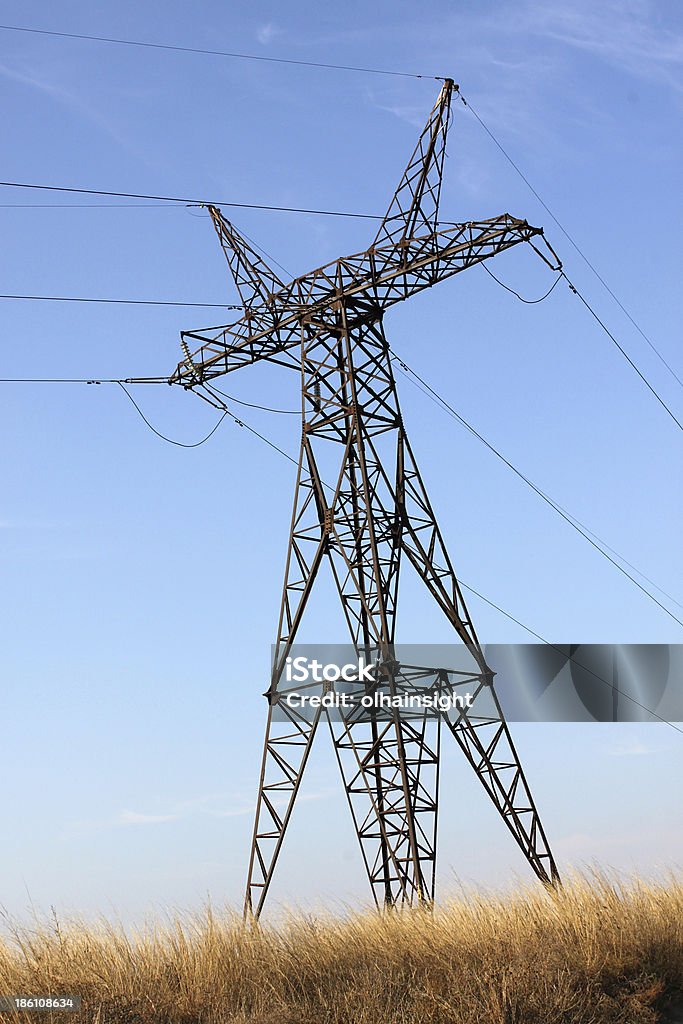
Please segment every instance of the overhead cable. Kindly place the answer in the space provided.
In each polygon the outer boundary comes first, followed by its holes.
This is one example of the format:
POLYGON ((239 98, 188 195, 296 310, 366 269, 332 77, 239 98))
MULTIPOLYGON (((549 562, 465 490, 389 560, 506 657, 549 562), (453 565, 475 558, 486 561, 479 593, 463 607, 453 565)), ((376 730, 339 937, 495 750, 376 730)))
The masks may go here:
POLYGON ((458 91, 462 103, 472 114, 505 158, 529 189, 594 275, 600 282, 624 314, 679 385, 683 386, 683 380, 640 326, 577 242, 560 221, 519 166, 468 100, 458 91))
POLYGON ((309 67, 328 70, 334 70, 417 79, 425 78, 440 81, 444 80, 443 76, 428 75, 411 72, 362 66, 310 61, 305 60, 239 52, 218 50, 104 36, 11 25, 0 25, 0 30, 61 38, 171 51, 252 61, 309 67))
POLYGON ((412 375, 441 406, 483 444, 579 534, 597 551, 645 595, 679 625, 683 627, 683 621, 635 578, 614 558, 604 549, 595 537, 550 497, 508 459, 471 424, 445 399, 399 356, 394 351, 390 350, 399 367, 408 375, 412 375))
POLYGON ((185 206, 200 206, 210 205, 218 207, 229 207, 245 209, 255 209, 273 212, 282 212, 362 219, 383 220, 383 216, 363 213, 322 209, 239 202, 224 200, 212 200, 142 193, 134 193, 111 190, 94 189, 11 181, 0 181, 0 187, 37 190, 44 191, 148 200, 185 206))

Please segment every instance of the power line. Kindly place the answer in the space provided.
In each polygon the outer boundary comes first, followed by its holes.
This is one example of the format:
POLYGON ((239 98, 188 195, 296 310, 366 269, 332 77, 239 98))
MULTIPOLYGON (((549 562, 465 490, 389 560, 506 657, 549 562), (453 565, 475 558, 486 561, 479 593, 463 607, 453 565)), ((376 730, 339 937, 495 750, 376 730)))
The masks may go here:
POLYGON ((0 383, 23 383, 70 384, 102 385, 107 384, 150 384, 169 383, 168 377, 128 378, 113 379, 95 378, 49 378, 0 378, 0 383))
POLYGON ((226 408, 216 423, 206 436, 194 443, 184 443, 168 437, 159 431, 153 426, 144 413, 123 382, 119 380, 115 382, 119 385, 135 408, 142 419, 149 429, 159 438, 173 445, 184 448, 195 448, 200 446, 207 442, 218 429, 226 417, 231 414, 226 408))
POLYGON ((601 319, 585 298, 567 276, 563 270, 560 275, 565 278, 570 289, 581 301, 635 372, 678 427, 683 432, 683 424, 672 411, 654 387, 641 371, 616 338, 601 319))
POLYGON ((83 378, 0 378, 0 383, 22 383, 33 384, 37 383, 56 384, 96 384, 119 383, 119 380, 99 380, 83 378))
MULTIPOLYGON (((244 307, 239 304, 158 300, 125 299, 102 297, 38 295, 2 293, 0 300, 10 300, 89 304, 111 304, 145 306, 199 308, 214 308, 235 311, 243 311, 244 307)), ((494 281, 521 301, 528 304, 537 304, 549 297, 562 277, 566 280, 570 289, 582 302, 635 372, 678 427, 683 431, 683 425, 650 382, 627 353, 614 335, 562 270, 548 291, 539 298, 531 300, 525 298, 503 282, 482 263, 483 268, 494 281)), ((267 256, 272 260, 261 246, 257 246, 267 256)), ((287 273, 286 269, 279 263, 277 265, 287 273)))
MULTIPOLYGON (((565 279, 570 289, 581 301, 632 368, 677 426, 683 431, 683 425, 664 400, 588 302, 562 270, 548 291, 539 298, 531 300, 525 298, 498 278, 482 263, 485 270, 493 280, 524 303, 535 304, 545 300, 551 294, 561 277, 565 279)), ((0 295, 0 300, 42 301, 53 302, 112 304, 150 306, 213 308, 242 311, 244 307, 238 304, 190 302, 163 300, 142 300, 93 297, 28 295, 4 293, 0 295)), ((54 188, 51 186, 25 186, 29 187, 54 188)), ((371 215, 337 214, 351 216, 369 216, 371 215)), ((261 246, 256 246, 267 255, 261 246)), ((10 184, 0 182, 0 186, 10 184)), ((293 213, 295 208, 288 208, 293 213)), ((278 263, 279 267, 289 273, 278 263)))
MULTIPOLYGON (((432 392, 437 399, 448 408, 452 415, 454 415, 484 443, 493 451, 530 486, 577 530, 598 550, 607 558, 637 586, 648 596, 661 608, 674 618, 679 624, 683 625, 683 622, 673 615, 669 610, 634 579, 616 562, 608 556, 592 538, 587 535, 591 532, 584 529, 581 524, 562 509, 522 474, 492 446, 467 423, 439 396, 432 392)), ((227 304, 201 303, 164 302, 157 300, 126 300, 106 299, 79 297, 37 296, 0 295, 0 298, 52 301, 93 302, 116 303, 142 305, 196 306, 201 306, 232 309, 240 309, 243 307, 227 304)), ((583 297, 563 272, 560 276, 564 276, 571 290, 577 295, 621 353, 641 379, 678 426, 681 430, 683 427, 679 421, 668 407, 661 397, 639 369, 604 323, 598 316, 584 297, 583 297)), ((532 303, 543 301, 553 290, 557 284, 559 276, 545 295, 535 300, 527 300, 513 289, 506 285, 484 266, 484 268, 499 285, 516 296, 522 301, 532 303)), ((55 186, 25 186, 18 183, 0 183, 8 186, 45 188, 50 190, 69 191, 83 191, 94 192, 94 190, 77 190, 65 189, 55 186)), ((277 410, 272 408, 251 403, 242 402, 238 399, 230 399, 252 407, 262 408, 266 411, 287 414, 292 413, 297 414, 292 410, 277 410)), ((106 193, 107 194, 114 194, 118 196, 132 196, 136 198, 143 198, 140 194, 106 193)), ((162 201, 166 201, 169 197, 163 197, 156 196, 152 197, 144 197, 162 201)), ((35 380, 34 382, 57 383, 57 380, 44 379, 44 381, 35 380)), ((630 566, 647 580, 652 583, 647 576, 632 566, 630 566)), ((300 208, 285 208, 292 212, 296 210, 300 213, 300 208)), ((422 382, 429 391, 433 391, 426 382, 422 382)), ((618 555, 625 563, 631 565, 627 560, 618 555)), ((369 217, 370 215, 352 215, 369 217)), ((9 383, 9 378, 4 380, 9 383)), ((95 194, 102 194, 104 193, 98 192, 95 194)), ((415 373, 411 369, 410 373, 415 373)), ((592 537, 597 537, 593 533, 592 537)), ((605 544, 601 540, 600 544, 605 544)), ((658 586, 653 583, 652 586, 658 586)))
MULTIPOLYGON (((221 390, 212 384, 208 389, 211 393, 215 392, 225 398, 231 401, 244 406, 272 413, 301 416, 301 410, 279 409, 256 403, 251 403, 234 397, 221 390)), ((206 383, 204 386, 207 387, 206 383)))
POLYGON ((589 303, 567 276, 564 270, 560 270, 556 279, 546 293, 539 298, 532 300, 527 299, 503 282, 482 262, 482 267, 493 280, 505 290, 516 296, 519 300, 527 304, 537 304, 548 298, 561 278, 565 280, 571 292, 578 297, 622 355, 659 403, 679 428, 683 431, 683 425, 678 419, 655 388, 628 354, 614 335, 608 328, 589 303))
POLYGON ((652 341, 643 330, 572 236, 556 216, 515 161, 510 155, 468 100, 467 101, 460 91, 458 93, 464 106, 469 109, 484 130, 505 158, 555 223, 579 255, 648 345, 679 385, 683 386, 683 381, 652 341))
MULTIPOLYGON (((612 682, 604 678, 572 656, 567 656, 567 661, 574 663, 597 680, 607 685, 611 689, 666 725, 683 734, 683 728, 670 721, 622 690, 612 682)), ((562 648, 545 639, 542 635, 519 619, 485 596, 478 590, 459 579, 459 585, 473 594, 533 636, 542 643, 566 657, 566 655, 562 648)))
POLYGON ((155 49, 255 61, 361 73, 418 79, 426 78, 433 80, 443 81, 445 77, 369 67, 319 62, 217 50, 110 37, 9 25, 0 25, 2 30, 47 36, 155 49))
MULTIPOLYGON (((483 436, 414 370, 390 348, 391 355, 406 377, 419 387, 427 396, 454 418, 497 457, 563 519, 649 598, 679 624, 683 627, 683 622, 618 563, 608 552, 612 553, 671 601, 680 606, 680 602, 582 523, 553 499, 504 456, 500 450, 483 436)), ((93 378, 0 378, 0 383, 84 384, 90 385, 107 384, 119 384, 168 383, 168 378, 148 378, 99 379, 93 378)), ((214 386, 210 388, 205 385, 212 392, 238 404, 272 413, 291 415, 300 415, 297 410, 280 409, 239 399, 224 392, 214 386)), ((184 447, 192 447, 195 445, 180 445, 184 447)), ((172 441, 164 436, 164 440, 172 441)))
POLYGON ((243 311, 244 307, 241 305, 220 303, 189 302, 162 300, 147 300, 92 297, 55 296, 12 294, 0 294, 0 300, 15 300, 80 303, 117 304, 129 305, 217 308, 243 311))
POLYGON ((383 216, 352 212, 250 203, 245 203, 223 200, 210 200, 193 198, 121 192, 110 190, 102 190, 59 186, 31 183, 6 181, 0 183, 1 187, 29 189, 74 194, 79 194, 150 200, 173 204, 177 206, 199 206, 212 205, 217 207, 226 206, 245 209, 255 209, 273 212, 283 212, 362 219, 383 220, 383 216))
MULTIPOLYGON (((485 438, 440 395, 396 354, 392 352, 395 360, 407 371, 404 375, 433 401, 454 418, 479 440, 555 511, 599 550, 601 545, 611 552, 670 600, 681 607, 680 602, 669 594, 649 577, 587 527, 579 520, 556 502, 515 466, 490 442, 485 438)), ((668 614, 673 614, 636 581, 631 580, 668 614)), ((621 572, 625 572, 621 566, 605 555, 621 572)), ((679 624, 683 625, 680 620, 673 616, 679 624)))
MULTIPOLYGON (((481 434, 418 374, 390 349, 392 355, 406 373, 412 375, 440 405, 444 409, 484 445, 594 548, 622 574, 663 611, 679 625, 683 627, 683 620, 679 618, 605 550, 606 545, 602 546, 603 542, 595 539, 596 535, 592 535, 572 516, 567 512, 503 455, 501 451, 481 434)), ((640 571, 636 570, 641 575, 646 578, 640 571)))
MULTIPOLYGON (((0 182, 1 187, 31 188, 52 191, 156 200, 160 202, 168 202, 202 206, 207 205, 205 201, 155 195, 42 185, 16 182, 0 182)), ((682 431, 683 425, 625 350, 565 274, 561 272, 573 292, 577 294, 587 308, 667 413, 682 431)), ((262 204, 248 204, 217 200, 209 205, 239 207, 274 211, 379 220, 384 219, 377 215, 306 208, 277 206, 262 204)), ((224 304, 155 302, 138 300, 101 300, 97 299, 38 296, 0 295, 0 298, 53 301, 86 301, 121 302, 126 304, 158 305, 195 306, 226 308, 242 308, 224 304)), ((500 285, 525 302, 532 303, 543 301, 556 286, 557 280, 545 296, 535 300, 527 300, 499 280, 485 267, 487 271, 500 285)))
MULTIPOLYGON (((2 30, 107 43, 258 61, 346 71, 444 81, 444 76, 425 75, 392 70, 281 58, 227 51, 221 51, 150 42, 34 28, 23 26, 0 25, 2 30)), ((632 324, 678 383, 683 387, 683 381, 629 312, 619 298, 533 186, 528 178, 486 124, 473 106, 458 90, 463 105, 470 110, 481 126, 537 199, 632 324)), ((370 215, 335 211, 228 202, 222 201, 218 205, 332 216, 341 216, 368 219, 381 219, 380 215, 370 215)), ((162 201, 179 202, 169 197, 147 196, 98 190, 74 189, 60 189, 48 186, 23 185, 18 187, 49 188, 54 190, 103 195, 117 195, 128 198, 148 198, 162 201)), ((18 183, 0 183, 5 186, 12 186, 18 183)))
POLYGON ((296 275, 283 266, 280 262, 261 245, 257 242, 242 229, 241 232, 246 239, 268 260, 274 264, 293 280, 296 275))
MULTIPOLYGON (((299 461, 266 436, 262 434, 249 424, 230 413, 231 416, 236 425, 247 430, 267 445, 294 465, 298 467, 299 461)), ((216 388, 207 384, 202 385, 215 397, 216 388)), ((227 408, 219 397, 217 400, 223 408, 227 408)))
MULTIPOLYGON (((53 384, 71 384, 102 385, 107 384, 128 385, 169 383, 168 378, 125 378, 113 379, 81 378, 0 378, 0 383, 53 384)), ((275 414, 294 415, 301 415, 300 410, 293 410, 276 408, 261 404, 247 401, 228 394, 214 386, 210 388, 205 384, 207 389, 218 394, 232 402, 248 407, 275 414)))
MULTIPOLYGON (((443 76, 424 75, 399 71, 273 57, 149 42, 33 28, 18 26, 0 25, 3 30, 116 44, 227 57, 240 59, 299 65, 311 67, 404 77, 421 78, 425 77, 440 81, 445 80, 443 76)), ((550 208, 469 101, 459 92, 463 105, 468 108, 494 143, 554 221, 571 244, 653 351, 679 384, 683 387, 683 381, 645 333, 571 235, 550 208)), ((369 219, 380 219, 378 216, 317 210, 304 210, 299 208, 277 207, 254 204, 223 203, 221 204, 250 208, 313 213, 320 215, 362 217, 369 219)), ((166 200, 168 197, 148 197, 166 200)), ((100 192, 90 194, 114 194, 100 192)), ((83 192, 87 190, 68 190, 83 192)))
POLYGON ((559 282, 561 275, 559 274, 549 289, 543 295, 536 299, 526 299, 519 293, 503 282, 489 269, 483 260, 480 264, 489 276, 501 287, 518 298, 522 302, 526 304, 538 304, 548 298, 559 282))
MULTIPOLYGON (((579 520, 565 509, 558 503, 553 503, 576 524, 589 534, 604 547, 637 573, 663 595, 679 607, 683 608, 683 604, 661 587, 646 574, 608 544, 579 520)), ((530 300, 526 299, 513 289, 508 286, 492 273, 486 265, 482 263, 483 267, 492 278, 504 289, 514 295, 523 302, 530 304, 538 303, 549 297, 561 278, 567 275, 560 273, 551 287, 540 299, 530 300)), ((393 353, 392 353, 401 365, 414 374, 415 380, 405 373, 403 374, 416 385, 417 375, 393 353)), ((419 389, 434 401, 435 393, 426 385, 422 387, 418 385, 419 389)), ((480 435, 461 417, 460 422, 468 428, 481 441, 480 435)), ((451 412, 444 401, 439 395, 437 403, 451 412)), ((523 481, 531 483, 526 477, 522 474, 523 481)), ((538 491, 550 500, 548 494, 538 491)), ((578 295, 576 289, 571 289, 578 295)))
MULTIPOLYGON (((422 385, 426 393, 442 406, 495 454, 587 540, 679 624, 683 623, 607 554, 601 548, 606 548, 674 603, 680 603, 645 574, 554 501, 510 462, 421 378, 416 372, 392 352, 400 365, 422 385)), ((139 305, 204 306, 241 310, 242 306, 225 304, 169 302, 157 300, 135 300, 74 297, 1 295, 0 298, 76 302, 117 303, 139 305)), ((87 384, 108 383, 143 383, 141 379, 120 379, 103 381, 85 378, 2 378, 0 383, 83 383, 87 384)), ((665 405, 614 337, 576 288, 566 279, 573 292, 577 294, 614 343, 662 404, 665 405)), ((229 400, 248 407, 279 414, 298 415, 298 410, 279 409, 256 403, 251 403, 234 397, 216 388, 216 392, 229 400)), ((548 297, 563 274, 559 275, 549 290, 538 300, 526 300, 485 268, 490 275, 502 287, 524 301, 539 302, 548 297)), ((148 378, 149 383, 165 382, 167 378, 148 378)), ((664 406, 674 419, 673 414, 664 406)))
POLYGON ((0 209, 62 209, 66 210, 77 209, 155 209, 159 210, 173 208, 186 208, 197 205, 179 202, 175 203, 169 202, 164 205, 156 203, 113 203, 109 204, 99 203, 60 203, 56 204, 22 203, 0 203, 0 209))

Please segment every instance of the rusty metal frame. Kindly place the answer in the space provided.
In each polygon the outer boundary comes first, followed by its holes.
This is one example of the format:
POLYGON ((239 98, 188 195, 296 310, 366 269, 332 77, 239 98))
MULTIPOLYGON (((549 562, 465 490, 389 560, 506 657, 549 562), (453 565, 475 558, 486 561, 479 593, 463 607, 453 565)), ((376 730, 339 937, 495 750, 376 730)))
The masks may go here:
MULTIPOLYGON (((373 894, 379 905, 428 901, 434 897, 440 744, 444 727, 452 734, 537 876, 547 885, 559 882, 558 872, 495 691, 494 684, 405 431, 382 317, 389 307, 511 247, 527 242, 553 270, 560 263, 539 229, 507 214, 487 220, 441 226, 438 213, 453 83, 446 80, 373 243, 368 249, 336 261, 285 284, 214 206, 209 211, 245 309, 238 321, 209 331, 183 332, 184 357, 170 380, 212 399, 211 380, 263 359, 301 369, 302 435, 275 657, 268 693, 269 708, 244 909, 257 916, 262 910, 318 726, 326 718, 373 894), (444 712, 435 722, 392 714, 335 719, 321 709, 311 718, 287 706, 282 681, 284 666, 323 563, 330 567, 355 651, 381 666, 382 684, 390 694, 407 692, 416 675, 393 661, 400 570, 403 559, 411 563, 472 657, 476 697, 471 710, 454 717, 444 712)), ((439 669, 428 669, 435 687, 452 685, 439 669)))

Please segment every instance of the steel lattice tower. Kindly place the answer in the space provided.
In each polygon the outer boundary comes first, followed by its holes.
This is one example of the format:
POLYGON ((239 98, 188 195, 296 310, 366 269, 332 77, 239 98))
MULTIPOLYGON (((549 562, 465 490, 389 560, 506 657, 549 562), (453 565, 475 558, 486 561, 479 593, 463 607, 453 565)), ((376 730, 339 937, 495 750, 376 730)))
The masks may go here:
POLYGON ((367 250, 338 260, 285 284, 215 207, 208 207, 244 307, 244 315, 230 326, 181 335, 185 357, 170 379, 220 405, 210 381, 263 359, 298 370, 302 389, 302 437, 274 665, 267 697, 269 707, 246 896, 246 911, 261 913, 318 725, 327 719, 373 894, 378 904, 410 903, 434 897, 440 741, 442 729, 452 734, 537 876, 547 885, 559 882, 556 866, 459 585, 404 427, 383 320, 386 308, 524 241, 556 270, 556 256, 542 239, 542 230, 507 214, 487 220, 439 226, 438 213, 453 82, 446 80, 373 243, 367 250), (475 694, 471 712, 439 716, 436 724, 392 714, 360 720, 351 715, 336 721, 322 708, 309 718, 286 705, 281 684, 285 664, 322 564, 329 564, 356 653, 381 664, 382 685, 391 693, 407 692, 431 672, 433 687, 450 685, 440 670, 409 669, 393 660, 399 576, 402 560, 409 561, 473 658, 475 694), (189 339, 200 347, 190 355, 189 339))

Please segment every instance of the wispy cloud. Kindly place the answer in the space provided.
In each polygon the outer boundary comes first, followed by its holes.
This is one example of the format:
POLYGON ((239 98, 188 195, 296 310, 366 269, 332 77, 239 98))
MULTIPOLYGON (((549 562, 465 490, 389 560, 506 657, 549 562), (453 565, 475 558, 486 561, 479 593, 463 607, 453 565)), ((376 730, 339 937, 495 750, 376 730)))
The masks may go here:
POLYGON ((636 76, 661 80, 683 92, 683 34, 662 25, 651 4, 645 0, 609 0, 600 4, 586 2, 570 4, 533 4, 528 7, 524 25, 524 30, 551 39, 568 47, 580 49, 591 53, 636 76))
MULTIPOLYGON (((254 814, 255 805, 252 800, 247 806, 234 807, 230 807, 223 810, 217 810, 212 813, 214 817, 224 818, 237 817, 254 814)), ((300 794, 297 799, 298 802, 303 802, 316 801, 324 799, 329 795, 330 791, 325 790, 318 792, 300 794)), ((287 796, 272 799, 271 802, 275 808, 281 809, 287 805, 287 796)))
POLYGON ((174 821, 178 819, 178 815, 174 814, 147 814, 128 810, 123 810, 114 823, 122 826, 133 825, 152 825, 174 821))
MULTIPOLYGON (((200 817, 223 819, 253 816, 255 808, 254 794, 247 795, 233 794, 206 794, 173 803, 164 808, 151 811, 142 811, 125 809, 107 818, 84 820, 73 822, 66 834, 70 835, 104 831, 135 826, 153 826, 182 821, 200 817)), ((331 788, 300 794, 299 801, 304 802, 323 800, 331 793, 331 788)), ((287 798, 284 796, 273 801, 274 806, 280 808, 286 806, 287 798)))
POLYGON ((41 70, 34 68, 26 62, 17 63, 13 66, 0 60, 0 76, 9 80, 37 91, 57 103, 71 112, 79 115, 108 135, 122 147, 145 159, 132 145, 129 138, 117 130, 99 110, 84 99, 84 91, 73 90, 59 83, 58 78, 59 73, 55 70, 54 75, 49 77, 41 70))
POLYGON ((258 27, 256 34, 257 41, 262 45, 265 46, 269 45, 272 41, 283 34, 283 29, 279 28, 274 22, 268 22, 258 27))
POLYGON ((581 857, 589 857, 595 854, 598 849, 604 845, 604 839, 584 833, 577 832, 563 837, 556 837, 553 843, 555 851, 563 857, 570 859, 581 857))
MULTIPOLYGON (((433 54, 434 68, 448 68, 459 76, 465 98, 471 98, 478 113, 494 133, 523 140, 528 149, 541 150, 551 145, 558 160, 565 144, 562 126, 568 122, 597 129, 612 122, 612 114, 601 107, 600 98, 576 87, 577 56, 585 55, 616 68, 633 78, 668 85, 677 96, 683 94, 683 31, 664 22, 651 0, 576 0, 571 4, 552 4, 539 0, 524 0, 504 11, 473 7, 437 24, 420 26, 420 32, 433 54), (561 102, 561 121, 557 120, 557 101, 561 102)), ((375 106, 417 127, 424 123, 426 111, 416 109, 409 94, 393 84, 384 96, 369 96, 375 106)), ((404 21, 399 28, 404 35, 411 25, 404 21)), ((465 113, 456 102, 455 113, 465 113)))
POLYGON ((615 868, 641 866, 649 873, 659 865, 675 864, 679 856, 681 841, 681 829, 677 823, 663 824, 653 815, 647 828, 639 827, 636 817, 625 819, 616 815, 614 819, 604 821, 599 831, 592 833, 579 831, 556 837, 553 842, 553 848, 562 863, 584 865, 593 863, 608 864, 615 868))
POLYGON ((641 756, 650 754, 654 751, 637 738, 630 738, 613 745, 607 751, 610 756, 623 757, 641 756))
POLYGON ((395 117, 417 128, 423 128, 428 114, 424 104, 405 102, 388 103, 376 102, 374 104, 375 108, 381 111, 389 113, 395 117))
POLYGON ((0 520, 0 529, 17 530, 50 530, 58 528, 59 524, 53 522, 33 520, 18 521, 14 520, 0 520))

